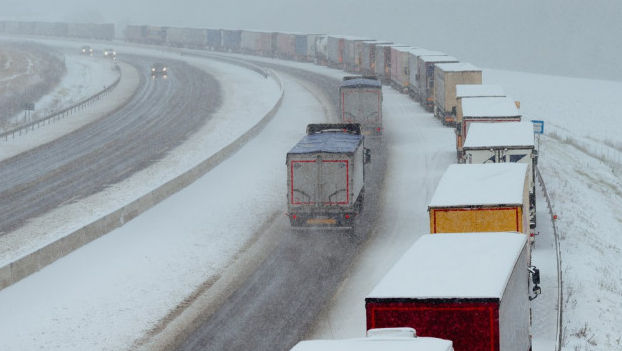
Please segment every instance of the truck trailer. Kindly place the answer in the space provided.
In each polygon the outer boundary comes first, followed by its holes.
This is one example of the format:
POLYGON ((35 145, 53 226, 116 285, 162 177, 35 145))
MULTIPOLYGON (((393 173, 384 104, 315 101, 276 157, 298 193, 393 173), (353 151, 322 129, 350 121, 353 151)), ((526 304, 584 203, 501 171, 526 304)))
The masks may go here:
POLYGON ((409 51, 415 48, 406 46, 392 46, 390 52, 390 81, 392 86, 397 90, 403 93, 407 93, 409 84, 409 74, 408 59, 409 51))
POLYGON ((367 329, 377 328, 408 327, 414 328, 419 336, 452 340, 455 351, 531 351, 530 322, 528 247, 525 236, 515 233, 458 233, 440 235, 423 235, 406 252, 366 297, 365 301, 367 329))
POLYGON ((361 132, 365 135, 382 135, 382 103, 383 99, 381 82, 374 77, 368 77, 352 76, 350 77, 344 77, 339 89, 340 99, 340 108, 342 123, 358 123, 361 127, 361 132))
POLYGON ((428 207, 430 223, 430 233, 481 232, 513 231, 529 234, 529 181, 527 175, 527 165, 515 163, 498 163, 494 164, 451 164, 441 178, 428 207))
POLYGON ((377 44, 375 47, 375 75, 381 79, 382 84, 390 84, 391 68, 391 47, 397 44, 377 44))
POLYGON ((418 91, 418 56, 444 56, 445 54, 439 51, 434 51, 426 49, 419 48, 409 50, 408 58, 409 84, 408 86, 409 94, 412 98, 416 98, 418 91))
POLYGON ((517 107, 517 103, 510 98, 506 97, 466 97, 461 99, 460 103, 457 107, 456 140, 456 145, 458 160, 463 156, 463 144, 469 130, 470 125, 474 123, 521 122, 521 115, 517 107))
POLYGON ((307 135, 298 142, 287 154, 286 160, 287 170, 287 190, 288 216, 293 227, 315 227, 319 226, 341 228, 352 228, 356 216, 362 211, 364 198, 365 180, 365 172, 364 165, 370 161, 370 152, 364 146, 364 138, 358 124, 309 124, 307 128, 307 135))
POLYGON ((437 338, 423 337, 418 337, 415 330, 411 328, 380 328, 368 330, 366 338, 358 338, 335 340, 315 340, 301 341, 290 350, 292 351, 454 351, 451 341, 437 338))
POLYGON ((417 74, 418 88, 414 98, 421 103, 429 112, 432 112, 434 105, 434 70, 435 64, 442 63, 455 63, 460 61, 457 58, 446 55, 432 56, 422 55, 417 58, 417 67, 418 71, 417 74))
POLYGON ((436 117, 440 119, 443 125, 449 125, 455 128, 457 109, 456 85, 461 84, 482 84, 482 71, 469 63, 437 63, 434 68, 434 113, 436 117))
POLYGON ((524 122, 490 123, 478 123, 471 125, 468 137, 466 139, 463 147, 464 155, 460 162, 470 164, 497 163, 510 162, 527 164, 528 169, 527 173, 529 181, 530 227, 535 229, 536 223, 535 170, 537 162, 537 151, 535 147, 533 128, 532 123, 524 122))
POLYGON ((376 66, 376 46, 383 44, 391 44, 391 42, 381 41, 366 41, 362 42, 360 56, 360 73, 367 75, 377 75, 375 68, 376 66))

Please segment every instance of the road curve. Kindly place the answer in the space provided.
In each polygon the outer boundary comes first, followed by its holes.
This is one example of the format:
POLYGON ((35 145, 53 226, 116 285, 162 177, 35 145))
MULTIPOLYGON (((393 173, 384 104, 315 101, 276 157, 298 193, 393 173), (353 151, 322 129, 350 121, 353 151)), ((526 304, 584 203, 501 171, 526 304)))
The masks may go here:
MULTIPOLYGON (((380 196, 386 167, 385 146, 380 138, 367 138, 365 143, 372 151, 372 162, 366 170, 366 182, 364 211, 358 218, 354 232, 324 230, 306 231, 292 231, 287 220, 279 217, 270 229, 285 232, 284 238, 250 277, 227 300, 207 321, 200 326, 179 346, 177 350, 288 350, 306 334, 328 300, 332 297, 343 280, 357 253, 372 231, 379 211, 375 198, 380 196)), ((326 108, 337 109, 337 94, 339 81, 322 75, 291 67, 255 62, 259 64, 290 75, 313 85, 328 97, 331 105, 326 108)))
POLYGON ((121 180, 159 159, 202 125, 221 104, 220 84, 206 72, 179 61, 166 60, 171 72, 168 79, 152 79, 148 73, 151 65, 156 59, 143 56, 128 56, 124 59, 141 73, 139 87, 131 100, 121 109, 54 141, 1 162, 0 163, 0 235, 15 229, 27 221, 63 204, 85 197, 121 180))

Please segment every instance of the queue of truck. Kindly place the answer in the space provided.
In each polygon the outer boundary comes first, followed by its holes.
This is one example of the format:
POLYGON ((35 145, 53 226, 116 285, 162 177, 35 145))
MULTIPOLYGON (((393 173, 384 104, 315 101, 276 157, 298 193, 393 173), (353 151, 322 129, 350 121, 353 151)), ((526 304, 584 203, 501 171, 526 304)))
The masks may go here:
MULTIPOLYGON (((441 52, 360 37, 333 35, 240 30, 130 25, 124 31, 127 40, 133 42, 258 55, 318 63, 351 72, 374 76, 346 77, 339 88, 341 123, 335 124, 310 124, 299 142, 286 154, 287 206, 290 223, 296 230, 334 228, 352 230, 365 204, 365 169, 372 155, 365 145, 365 138, 382 138, 382 83, 391 85, 398 91, 409 94, 444 124, 455 128, 457 165, 449 166, 428 206, 431 233, 422 235, 368 295, 365 300, 367 337, 337 341, 305 341, 294 347, 295 351, 316 350, 455 350, 526 351, 531 349, 530 301, 540 293, 538 270, 530 265, 530 248, 535 221, 535 169, 538 155, 529 128, 520 111, 520 104, 507 96, 499 86, 483 85, 482 70, 441 52)), ((0 21, 0 32, 33 34, 32 28, 48 28, 50 23, 0 21)), ((102 29, 107 36, 115 31, 113 25, 79 27, 94 30, 86 37, 98 37, 102 29)), ((71 35, 70 26, 57 26, 59 35, 71 35)))

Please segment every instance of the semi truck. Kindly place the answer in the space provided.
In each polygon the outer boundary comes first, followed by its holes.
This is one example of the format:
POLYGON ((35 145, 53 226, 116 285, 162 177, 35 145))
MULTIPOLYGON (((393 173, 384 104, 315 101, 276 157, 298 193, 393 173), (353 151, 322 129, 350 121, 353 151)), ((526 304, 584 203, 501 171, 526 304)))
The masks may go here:
POLYGON ((496 163, 509 162, 523 163, 527 164, 528 169, 527 173, 529 182, 530 228, 535 228, 536 224, 535 170, 537 163, 537 151, 535 147, 533 128, 532 123, 524 122, 490 123, 478 123, 471 125, 468 137, 467 137, 463 146, 464 155, 460 162, 470 164, 496 163))
POLYGON ((428 207, 430 223, 430 233, 479 232, 515 231, 529 234, 529 181, 527 175, 527 165, 522 163, 497 163, 493 164, 451 164, 441 178, 428 207))
POLYGON ((525 236, 517 233, 461 233, 438 235, 422 235, 404 254, 365 298, 366 319, 367 329, 401 327, 414 328, 419 336, 431 337, 452 340, 455 351, 531 351, 530 320, 530 302, 539 292, 539 272, 528 264, 528 245, 525 236), (533 271, 531 292, 530 290, 529 273, 533 271))
POLYGON ((457 110, 456 85, 461 84, 482 84, 482 71, 471 64, 467 63, 437 63, 434 68, 434 113, 436 117, 440 119, 443 124, 455 127, 457 110))
POLYGON ((460 62, 456 57, 445 55, 434 56, 422 55, 417 58, 417 70, 418 68, 417 76, 418 88, 414 98, 421 103, 429 112, 432 112, 434 105, 434 65, 440 63, 451 63, 460 62))
POLYGON ((390 54, 390 81, 392 86, 397 90, 403 93, 407 93, 409 84, 409 70, 408 61, 409 51, 413 49, 413 47, 405 46, 392 46, 390 54))
POLYGON ((463 144, 469 130, 470 124, 476 123, 520 122, 522 116, 518 109, 518 103, 507 97, 466 97, 461 99, 460 103, 457 107, 456 143, 457 156, 459 160, 463 155, 463 144))
POLYGON ((442 56, 446 55, 443 52, 430 50, 421 48, 414 48, 409 50, 408 59, 409 83, 408 88, 409 94, 412 98, 416 98, 418 91, 418 84, 417 80, 418 74, 418 56, 442 56))
POLYGON ((365 164, 371 162, 370 150, 364 147, 364 137, 361 133, 360 124, 308 124, 307 133, 286 155, 287 175, 287 192, 288 214, 292 227, 329 227, 349 229, 354 227, 354 219, 363 209, 365 186, 365 164))
POLYGON ((361 127, 361 132, 365 135, 382 135, 382 103, 383 99, 381 82, 374 77, 360 76, 345 76, 339 88, 341 118, 343 123, 358 123, 361 127))
POLYGON ((425 337, 418 337, 415 330, 411 328, 379 328, 368 330, 365 338, 358 338, 335 340, 313 340, 301 341, 292 348, 291 351, 454 351, 451 341, 437 338, 425 337))

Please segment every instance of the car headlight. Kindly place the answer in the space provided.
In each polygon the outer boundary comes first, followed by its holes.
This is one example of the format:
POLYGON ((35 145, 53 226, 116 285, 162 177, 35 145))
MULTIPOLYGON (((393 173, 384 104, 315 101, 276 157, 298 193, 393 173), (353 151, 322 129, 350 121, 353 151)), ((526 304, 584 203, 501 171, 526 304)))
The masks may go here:
POLYGON ((167 68, 165 67, 162 69, 165 73, 167 70, 167 68))

